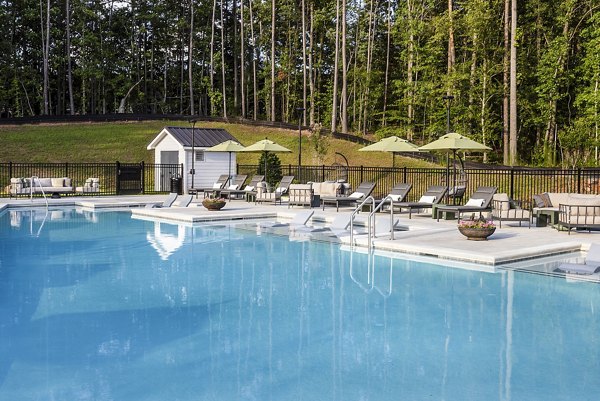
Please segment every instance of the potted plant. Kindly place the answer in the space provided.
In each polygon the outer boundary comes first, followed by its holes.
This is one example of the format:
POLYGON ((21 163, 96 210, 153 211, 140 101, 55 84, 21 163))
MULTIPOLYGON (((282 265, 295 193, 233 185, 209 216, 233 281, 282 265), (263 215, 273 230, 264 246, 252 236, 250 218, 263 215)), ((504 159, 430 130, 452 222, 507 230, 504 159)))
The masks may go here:
POLYGON ((459 220, 458 225, 458 229, 460 233, 466 236, 468 240, 482 241, 486 239, 496 231, 496 227, 493 221, 482 218, 476 219, 472 218, 469 220, 459 220))
POLYGON ((213 211, 222 209, 225 205, 226 204, 226 200, 222 198, 206 198, 202 201, 202 205, 207 209, 213 211))

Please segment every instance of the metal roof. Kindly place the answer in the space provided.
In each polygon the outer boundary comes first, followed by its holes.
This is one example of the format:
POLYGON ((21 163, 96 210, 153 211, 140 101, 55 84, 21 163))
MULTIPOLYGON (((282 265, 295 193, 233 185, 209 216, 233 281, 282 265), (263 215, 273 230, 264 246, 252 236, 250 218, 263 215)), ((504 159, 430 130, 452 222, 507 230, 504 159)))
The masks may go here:
MULTIPOLYGON (((232 140, 237 141, 237 139, 224 129, 213 129, 196 127, 194 130, 194 147, 211 147, 227 140, 232 140)), ((165 127, 165 129, 170 134, 184 147, 192 147, 192 128, 184 127, 165 127)))

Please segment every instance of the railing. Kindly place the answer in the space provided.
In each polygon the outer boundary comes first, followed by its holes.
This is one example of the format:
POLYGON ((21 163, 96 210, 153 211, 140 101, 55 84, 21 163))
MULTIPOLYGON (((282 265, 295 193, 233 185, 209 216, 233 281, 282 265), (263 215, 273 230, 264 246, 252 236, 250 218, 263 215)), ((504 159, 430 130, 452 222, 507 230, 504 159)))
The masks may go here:
MULTIPOLYGON (((569 170, 553 168, 520 168, 491 167, 465 169, 465 174, 467 181, 464 199, 468 199, 469 195, 479 186, 498 186, 498 192, 505 192, 513 199, 522 201, 526 203, 531 201, 533 195, 545 192, 563 192, 600 194, 600 168, 584 168, 569 170)), ((417 201, 430 185, 446 185, 447 168, 374 167, 358 166, 302 166, 301 171, 304 182, 319 182, 343 179, 355 188, 363 181, 372 181, 377 183, 374 193, 375 198, 382 198, 391 192, 391 188, 397 183, 404 182, 414 184, 408 196, 408 201, 417 201)), ((281 170, 282 175, 298 175, 298 165, 282 165, 281 170)), ((238 172, 245 174, 255 174, 258 166, 254 165, 238 165, 238 172)), ((452 183, 452 175, 449 182, 452 183)))
POLYGON ((33 196, 36 183, 39 187, 41 191, 43 197, 45 201, 46 209, 46 211, 48 211, 49 205, 44 189, 39 180, 39 177, 35 176, 32 176, 30 180, 31 184, 30 191, 30 200, 33 201, 33 196))
POLYGON ((180 177, 183 173, 183 164, 154 164, 146 163, 124 164, 118 162, 110 163, 17 163, 9 162, 0 164, 0 197, 7 197, 12 196, 10 189, 11 178, 20 178, 33 176, 51 178, 67 177, 71 179, 71 186, 76 190, 72 193, 60 194, 65 196, 74 195, 84 196, 115 195, 126 193, 161 194, 171 192, 171 177, 176 176, 180 177), (99 187, 92 190, 83 189, 89 178, 98 178, 99 187))
POLYGON ((394 241, 394 201, 392 196, 387 196, 375 207, 371 211, 368 217, 368 223, 369 249, 371 249, 372 241, 372 237, 376 237, 375 217, 375 213, 381 210, 384 205, 389 201, 390 207, 390 239, 394 241), (371 220, 372 222, 373 232, 371 232, 371 220))
MULTIPOLYGON (((363 206, 368 202, 372 202, 372 206, 371 210, 375 210, 375 199, 371 196, 367 196, 355 209, 351 214, 350 219, 350 243, 352 247, 354 244, 353 238, 354 234, 354 219, 356 215, 357 214, 361 211, 363 206)), ((370 248, 370 239, 371 241, 370 234, 370 230, 369 233, 369 250, 370 248)), ((370 226, 370 222, 368 220, 367 224, 370 226)))
MULTIPOLYGON (((183 164, 161 164, 137 163, 141 176, 133 180, 123 180, 119 176, 119 163, 0 163, 0 197, 10 197, 9 185, 12 178, 37 176, 42 177, 70 177, 74 188, 83 186, 89 177, 99 178, 100 184, 99 191, 76 193, 78 195, 120 195, 119 188, 129 191, 134 190, 147 194, 170 193, 172 176, 183 176, 183 164)), ((545 192, 563 192, 600 194, 600 168, 586 168, 567 170, 548 168, 490 168, 465 169, 467 179, 465 199, 479 186, 497 186, 499 192, 505 192, 513 199, 526 203, 531 201, 533 195, 545 192)), ((304 182, 312 181, 316 182, 343 179, 355 188, 363 181, 372 181, 377 183, 373 196, 380 199, 389 194, 394 185, 401 182, 412 183, 413 187, 408 196, 408 201, 417 201, 429 186, 444 184, 447 172, 446 168, 369 167, 361 166, 301 166, 301 174, 304 182)), ((237 165, 238 174, 256 175, 258 165, 237 165)), ((298 176, 298 167, 294 165, 285 165, 281 167, 281 174, 298 176)))

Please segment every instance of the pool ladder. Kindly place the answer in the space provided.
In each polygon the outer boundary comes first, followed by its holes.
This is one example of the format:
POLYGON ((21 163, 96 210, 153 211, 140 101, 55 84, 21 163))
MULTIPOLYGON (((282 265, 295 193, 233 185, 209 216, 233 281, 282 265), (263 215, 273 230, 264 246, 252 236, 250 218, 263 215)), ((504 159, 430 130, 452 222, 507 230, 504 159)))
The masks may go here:
POLYGON ((376 235, 375 225, 376 225, 375 213, 383 208, 381 207, 389 201, 390 205, 390 239, 394 241, 394 214, 393 209, 394 199, 389 195, 381 201, 377 206, 375 200, 372 196, 366 197, 355 209, 351 214, 350 223, 350 241, 351 245, 354 245, 354 235, 353 224, 356 216, 367 203, 371 203, 371 211, 368 216, 367 223, 368 249, 372 249, 372 240, 376 235))
POLYGON ((49 206, 48 200, 42 185, 40 181, 38 176, 33 176, 31 177, 30 196, 30 200, 33 201, 33 193, 34 183, 35 183, 34 179, 37 179, 37 182, 44 198, 46 206, 46 210, 48 210, 49 206))

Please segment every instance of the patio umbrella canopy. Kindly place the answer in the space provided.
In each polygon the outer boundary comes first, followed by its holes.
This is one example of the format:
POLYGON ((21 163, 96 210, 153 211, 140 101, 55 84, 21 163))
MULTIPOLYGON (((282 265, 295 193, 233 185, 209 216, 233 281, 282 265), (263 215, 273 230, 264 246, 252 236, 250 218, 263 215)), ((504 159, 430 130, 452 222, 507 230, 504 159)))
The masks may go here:
POLYGON ((258 153, 263 152, 265 155, 265 181, 268 182, 267 161, 267 153, 272 152, 272 153, 285 152, 290 152, 292 151, 272 141, 265 138, 264 140, 261 140, 247 147, 242 150, 244 152, 253 152, 258 153))
POLYGON ((359 149, 359 151, 367 151, 392 152, 392 166, 395 166, 395 152, 418 152, 419 150, 418 146, 404 139, 400 138, 396 136, 391 136, 382 139, 375 143, 359 149))
POLYGON ((238 152, 242 151, 246 148, 234 140, 228 140, 204 150, 211 152, 229 152, 229 172, 228 176, 229 178, 229 182, 231 182, 231 154, 234 152, 238 152))
MULTIPOLYGON (((422 151, 441 151, 452 152, 454 161, 456 160, 456 155, 457 151, 480 151, 491 150, 491 148, 457 133, 448 133, 436 140, 419 148, 422 151)), ((456 168, 454 162, 453 186, 456 186, 456 168)), ((449 187, 449 161, 448 159, 447 174, 447 179, 446 181, 448 189, 449 187)), ((462 165, 462 161, 459 157, 459 160, 462 165)))

